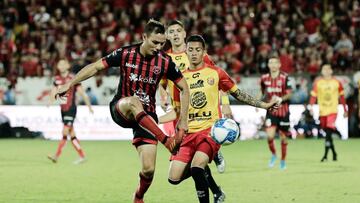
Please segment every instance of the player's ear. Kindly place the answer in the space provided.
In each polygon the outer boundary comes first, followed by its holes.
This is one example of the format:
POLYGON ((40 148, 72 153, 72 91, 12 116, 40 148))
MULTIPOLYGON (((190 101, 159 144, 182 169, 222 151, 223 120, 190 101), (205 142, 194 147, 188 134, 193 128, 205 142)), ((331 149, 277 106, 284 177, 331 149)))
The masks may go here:
POLYGON ((146 33, 143 33, 142 36, 143 41, 146 41, 147 37, 146 33))

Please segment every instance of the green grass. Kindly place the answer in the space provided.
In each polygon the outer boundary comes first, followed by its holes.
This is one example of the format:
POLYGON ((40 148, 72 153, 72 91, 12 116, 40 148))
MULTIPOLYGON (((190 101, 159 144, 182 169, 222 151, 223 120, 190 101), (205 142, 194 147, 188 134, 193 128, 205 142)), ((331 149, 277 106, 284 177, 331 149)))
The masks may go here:
MULTIPOLYGON (((131 202, 132 195, 138 183, 139 163, 136 152, 129 141, 103 141, 83 141, 82 145, 88 157, 88 162, 81 165, 73 165, 72 162, 78 157, 69 142, 65 148, 59 163, 53 164, 46 159, 46 154, 55 152, 58 142, 41 140, 0 140, 0 202, 9 203, 17 202, 21 203, 70 202, 95 202, 131 202)), ((213 175, 226 193, 226 202, 233 203, 265 203, 280 202, 319 203, 360 202, 360 140, 355 139, 346 141, 335 140, 335 144, 339 154, 337 162, 329 161, 325 163, 319 163, 323 152, 323 140, 302 140, 290 141, 288 148, 288 169, 284 171, 279 171, 278 163, 274 169, 267 169, 267 163, 270 156, 265 140, 240 142, 230 146, 222 147, 222 151, 227 161, 226 172, 222 174, 218 174, 213 164, 211 164, 213 175)), ((176 186, 170 185, 167 181, 168 163, 168 154, 163 146, 159 146, 159 151, 157 159, 157 169, 153 183, 145 197, 145 201, 149 203, 166 203, 170 202, 187 203, 197 202, 193 182, 191 178, 176 186)), ((280 152, 279 143, 277 139, 277 151, 280 152)))

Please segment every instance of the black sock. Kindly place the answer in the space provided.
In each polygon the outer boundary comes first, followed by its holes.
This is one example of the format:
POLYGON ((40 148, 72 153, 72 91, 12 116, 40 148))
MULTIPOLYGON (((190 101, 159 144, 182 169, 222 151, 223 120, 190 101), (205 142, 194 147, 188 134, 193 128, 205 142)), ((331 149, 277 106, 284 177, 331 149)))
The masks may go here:
POLYGON ((197 167, 193 167, 191 168, 191 172, 194 182, 195 182, 195 186, 197 193, 198 198, 200 203, 209 203, 209 196, 208 183, 205 176, 205 172, 204 169, 197 167))
POLYGON ((205 174, 208 184, 209 187, 213 194, 217 194, 221 193, 220 189, 216 183, 213 177, 212 176, 211 171, 208 165, 207 167, 206 165, 205 170, 205 174))
POLYGON ((214 160, 215 164, 218 165, 220 164, 220 159, 219 161, 218 153, 216 153, 213 160, 214 160))

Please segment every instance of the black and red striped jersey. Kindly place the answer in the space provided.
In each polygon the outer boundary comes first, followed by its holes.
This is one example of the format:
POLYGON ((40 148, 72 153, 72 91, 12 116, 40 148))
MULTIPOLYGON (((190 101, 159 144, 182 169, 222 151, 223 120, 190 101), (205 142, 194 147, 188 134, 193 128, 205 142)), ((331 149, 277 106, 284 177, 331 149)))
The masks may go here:
POLYGON ((169 56, 164 52, 159 52, 155 55, 151 56, 143 56, 140 52, 140 44, 136 44, 117 49, 102 59, 103 64, 107 67, 120 67, 120 79, 116 95, 114 96, 113 101, 124 97, 137 96, 142 103, 145 111, 150 112, 155 112, 155 102, 156 104, 155 96, 158 84, 163 77, 168 79, 176 83, 183 77, 181 71, 176 66, 169 56))
MULTIPOLYGON (((68 92, 67 91, 67 96, 60 99, 61 112, 62 111, 67 111, 76 109, 76 93, 77 87, 81 84, 79 84, 70 88, 68 92)), ((55 76, 54 82, 54 86, 64 85, 64 84, 68 82, 75 77, 74 76, 74 75, 69 73, 67 76, 63 77, 61 75, 55 76)))
MULTIPOLYGON (((269 102, 274 96, 276 96, 281 97, 291 92, 292 90, 290 83, 288 79, 288 75, 286 73, 280 72, 280 73, 276 78, 272 78, 270 74, 265 74, 261 76, 260 85, 261 83, 261 90, 265 98, 265 101, 269 102)), ((281 117, 285 117, 289 112, 289 101, 284 101, 280 106, 278 110, 270 113, 271 114, 275 116, 281 117)))

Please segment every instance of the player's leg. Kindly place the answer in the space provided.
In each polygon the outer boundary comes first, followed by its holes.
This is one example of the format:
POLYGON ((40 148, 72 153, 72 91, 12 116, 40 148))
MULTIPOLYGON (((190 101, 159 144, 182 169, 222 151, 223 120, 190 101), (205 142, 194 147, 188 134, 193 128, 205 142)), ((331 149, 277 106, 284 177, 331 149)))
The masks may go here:
POLYGON ((197 151, 194 156, 191 165, 191 173, 193 180, 194 180, 198 198, 200 203, 209 203, 209 186, 205 173, 205 168, 207 165, 209 161, 209 156, 205 153, 201 151, 197 151))
POLYGON ((223 154, 222 155, 221 151, 217 151, 219 152, 215 155, 214 160, 215 165, 216 163, 217 171, 220 173, 224 173, 225 171, 225 160, 223 154))
POLYGON ((70 131, 71 141, 74 148, 77 152, 79 156, 79 160, 78 158, 75 162, 74 160, 74 164, 78 164, 82 163, 86 160, 85 158, 85 154, 81 146, 79 141, 76 136, 74 129, 73 125, 72 127, 71 125, 70 131))
POLYGON ((221 190, 220 186, 216 183, 213 177, 209 166, 207 165, 205 168, 205 176, 206 178, 210 189, 213 194, 214 198, 214 203, 220 203, 224 201, 225 199, 225 193, 221 190))
POLYGON ((62 152, 62 151, 66 144, 67 140, 67 135, 69 135, 70 129, 72 127, 64 124, 62 132, 62 139, 59 141, 57 149, 55 155, 48 155, 48 159, 49 159, 54 163, 56 163, 62 152))
POLYGON ((320 116, 320 126, 323 132, 324 134, 325 132, 325 149, 324 154, 321 160, 321 162, 323 162, 327 160, 328 150, 329 152, 332 140, 331 130, 328 128, 327 123, 327 116, 320 116))
POLYGON ((280 118, 279 127, 279 131, 281 143, 281 154, 280 169, 284 170, 285 168, 286 170, 286 163, 287 147, 288 143, 287 141, 287 137, 290 136, 290 130, 289 132, 290 127, 289 114, 283 118, 280 118))
POLYGON ((274 142, 274 140, 277 128, 278 122, 278 121, 275 117, 268 113, 266 116, 265 121, 265 129, 267 136, 267 141, 269 149, 271 153, 271 157, 268 165, 269 167, 273 167, 277 158, 276 154, 276 150, 274 142))
POLYGON ((337 161, 337 153, 335 149, 335 145, 334 144, 332 135, 337 133, 336 127, 335 124, 337 116, 337 114, 332 114, 327 117, 327 127, 330 129, 328 130, 330 135, 329 136, 330 148, 332 152, 333 156, 333 161, 337 161))
POLYGON ((174 137, 170 137, 166 136, 163 132, 158 126, 156 121, 149 115, 144 111, 142 104, 138 98, 133 96, 134 97, 126 97, 119 100, 116 104, 116 109, 119 114, 126 119, 133 120, 137 121, 138 125, 142 127, 145 130, 151 133, 158 140, 165 145, 168 150, 173 153, 176 152, 178 147, 181 142, 184 135, 184 131, 177 133, 174 137))
POLYGON ((144 195, 150 186, 152 182, 154 174, 156 162, 156 156, 157 148, 156 144, 141 143, 135 148, 137 149, 141 164, 141 170, 139 173, 139 177, 140 179, 139 184, 134 195, 134 203, 141 202, 143 202, 143 199, 144 195))

